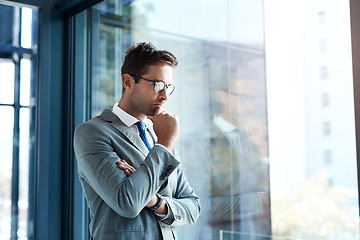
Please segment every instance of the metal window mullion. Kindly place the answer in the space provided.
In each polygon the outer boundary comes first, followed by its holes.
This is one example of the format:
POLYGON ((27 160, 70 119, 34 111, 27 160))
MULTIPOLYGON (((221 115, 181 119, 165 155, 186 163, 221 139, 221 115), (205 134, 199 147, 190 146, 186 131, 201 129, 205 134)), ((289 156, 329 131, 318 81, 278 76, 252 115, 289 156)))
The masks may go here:
MULTIPOLYGON (((13 139, 13 148, 12 171, 12 175, 11 198, 11 239, 14 240, 18 239, 17 236, 19 217, 18 218, 19 210, 18 206, 19 194, 19 143, 20 125, 19 127, 20 117, 20 59, 14 59, 15 67, 15 72, 14 79, 15 77, 14 86, 14 116, 13 139)), ((16 54, 14 57, 17 58, 16 54)))
MULTIPOLYGON (((74 104, 73 103, 74 87, 73 83, 74 75, 74 54, 72 54, 74 51, 74 43, 75 35, 74 31, 75 25, 75 17, 66 16, 65 24, 66 28, 65 33, 66 34, 65 39, 66 49, 69 50, 65 53, 66 59, 70 59, 65 66, 66 78, 66 84, 65 89, 67 89, 67 96, 65 105, 66 107, 67 116, 64 129, 68 130, 67 131, 66 136, 72 136, 73 130, 73 119, 74 113, 73 108, 74 104)), ((65 225, 64 234, 65 237, 70 240, 74 239, 75 225, 74 220, 72 216, 74 216, 74 203, 73 205, 74 193, 73 182, 74 180, 72 176, 74 169, 73 162, 71 161, 72 157, 72 143, 71 138, 67 138, 68 142, 65 146, 65 154, 69 160, 65 163, 66 169, 65 174, 65 178, 66 182, 65 185, 67 189, 65 196, 64 194, 65 210, 66 208, 65 218, 67 221, 65 225)))

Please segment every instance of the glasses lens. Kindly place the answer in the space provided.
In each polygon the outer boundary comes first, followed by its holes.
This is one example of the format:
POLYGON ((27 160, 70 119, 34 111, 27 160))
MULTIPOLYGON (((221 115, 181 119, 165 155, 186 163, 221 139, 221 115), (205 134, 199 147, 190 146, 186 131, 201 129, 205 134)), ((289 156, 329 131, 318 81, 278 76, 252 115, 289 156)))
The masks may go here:
POLYGON ((254 97, 250 95, 246 94, 239 94, 237 95, 239 99, 241 104, 249 104, 253 103, 254 99, 254 97))
POLYGON ((165 83, 161 81, 157 81, 159 82, 155 82, 154 88, 154 92, 156 93, 160 93, 165 87, 165 83))
POLYGON ((162 92, 166 87, 166 93, 167 95, 171 95, 174 92, 175 86, 170 84, 171 85, 166 85, 164 82, 160 81, 156 82, 155 81, 154 90, 155 93, 159 93, 162 92))

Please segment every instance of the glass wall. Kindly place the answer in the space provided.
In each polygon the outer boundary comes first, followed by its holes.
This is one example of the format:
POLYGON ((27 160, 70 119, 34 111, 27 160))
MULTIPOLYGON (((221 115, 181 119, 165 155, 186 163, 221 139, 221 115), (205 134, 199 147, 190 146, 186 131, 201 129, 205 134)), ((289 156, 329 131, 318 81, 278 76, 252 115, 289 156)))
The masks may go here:
POLYGON ((166 1, 105 1, 92 9, 92 13, 99 18, 98 25, 92 28, 94 40, 98 45, 92 47, 93 53, 91 102, 92 116, 98 115, 105 107, 112 107, 114 103, 119 101, 122 88, 120 70, 126 48, 134 42, 149 41, 160 49, 168 49, 175 53, 181 62, 174 72, 174 82, 176 90, 168 102, 166 108, 180 117, 181 133, 177 145, 187 177, 201 199, 202 207, 202 214, 196 226, 179 228, 178 232, 180 239, 220 239, 258 237, 264 239, 271 235, 270 202, 266 107, 263 1, 209 1, 205 4, 201 1, 192 1, 175 3, 166 1))
POLYGON ((260 0, 193 1, 108 0, 97 5, 87 12, 92 25, 89 40, 90 58, 88 70, 90 78, 88 99, 82 101, 88 103, 89 116, 95 116, 120 100, 122 87, 120 71, 126 48, 134 42, 152 42, 157 48, 170 50, 176 54, 180 63, 174 71, 173 79, 176 89, 165 106, 167 110, 179 116, 181 128, 180 136, 176 144, 186 176, 201 199, 202 210, 200 218, 195 226, 177 227, 179 239, 358 239, 359 220, 351 68, 350 36, 348 4, 304 1, 298 1, 293 5, 281 0, 264 2, 260 0), (341 9, 341 15, 335 14, 337 9, 341 9))
POLYGON ((357 175, 353 88, 349 1, 291 1, 275 0, 266 2, 265 6, 268 107, 270 158, 272 221, 273 235, 278 235, 304 239, 359 239, 359 217, 357 175))
POLYGON ((0 100, 0 114, 1 118, 0 125, 0 162, 1 166, 0 173, 1 178, 0 191, 0 239, 32 239, 34 235, 33 222, 30 206, 33 201, 32 197, 34 192, 34 188, 32 175, 34 167, 34 150, 35 140, 34 136, 35 128, 35 65, 37 42, 36 37, 37 11, 27 8, 14 7, 0 4, 0 24, 1 28, 0 39, 0 69, 1 77, 0 100))

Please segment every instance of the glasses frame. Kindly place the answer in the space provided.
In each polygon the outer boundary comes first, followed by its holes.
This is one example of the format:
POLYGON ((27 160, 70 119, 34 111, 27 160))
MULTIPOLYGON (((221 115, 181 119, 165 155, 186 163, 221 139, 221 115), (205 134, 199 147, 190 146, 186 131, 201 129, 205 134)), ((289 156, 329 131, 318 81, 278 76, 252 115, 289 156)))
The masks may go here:
POLYGON ((241 104, 250 104, 254 103, 255 98, 256 97, 248 94, 243 93, 239 93, 227 92, 230 94, 235 96, 239 98, 241 104))
POLYGON ((172 87, 172 91, 168 93, 169 92, 165 92, 168 94, 166 95, 171 95, 174 91, 175 90, 175 86, 171 84, 166 84, 164 81, 160 80, 152 80, 145 78, 142 77, 135 74, 128 74, 131 76, 135 78, 137 78, 145 80, 149 82, 155 83, 154 84, 154 86, 153 91, 158 94, 162 92, 165 88, 168 89, 171 85, 172 87), (160 82, 164 84, 164 86, 161 90, 157 92, 155 89, 156 89, 157 83, 159 83, 160 82))

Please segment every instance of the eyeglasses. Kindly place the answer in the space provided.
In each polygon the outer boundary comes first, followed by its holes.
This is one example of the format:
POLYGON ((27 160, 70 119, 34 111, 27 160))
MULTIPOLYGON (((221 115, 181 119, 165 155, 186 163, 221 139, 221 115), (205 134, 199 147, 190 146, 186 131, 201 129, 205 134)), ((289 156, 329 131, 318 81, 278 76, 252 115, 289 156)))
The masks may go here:
POLYGON ((252 104, 254 101, 255 97, 251 95, 239 93, 227 92, 230 94, 237 96, 239 99, 241 104, 252 104))
POLYGON ((166 93, 167 95, 171 95, 174 91, 175 90, 175 86, 171 84, 165 84, 165 82, 161 80, 152 80, 141 77, 134 74, 128 74, 135 78, 143 79, 144 80, 154 83, 154 87, 153 89, 156 94, 161 93, 166 87, 166 93))

